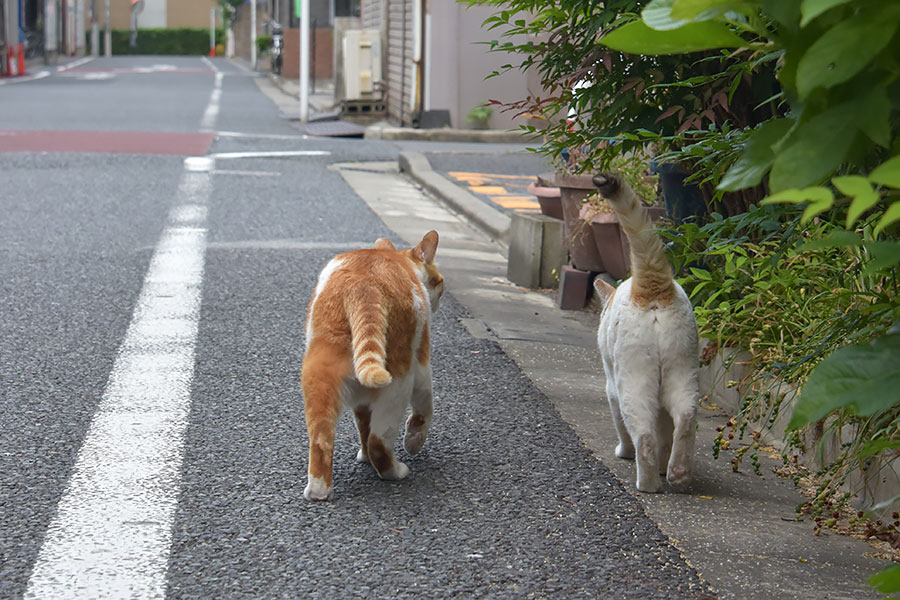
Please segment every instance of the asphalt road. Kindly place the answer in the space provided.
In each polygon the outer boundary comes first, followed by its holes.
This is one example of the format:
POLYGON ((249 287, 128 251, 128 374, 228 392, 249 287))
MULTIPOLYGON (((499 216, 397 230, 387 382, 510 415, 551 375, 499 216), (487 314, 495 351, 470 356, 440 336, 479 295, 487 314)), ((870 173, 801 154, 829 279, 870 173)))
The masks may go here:
MULTIPOLYGON (((400 483, 380 482, 370 467, 355 462, 354 428, 346 416, 340 423, 335 455, 335 502, 318 504, 304 502, 306 436, 299 383, 305 309, 319 270, 335 253, 393 235, 328 165, 339 162, 397 160, 398 143, 302 138, 260 91, 252 74, 227 61, 184 57, 126 57, 91 61, 39 80, 0 86, 0 395, 0 598, 34 597, 314 598, 707 598, 704 585, 638 505, 494 342, 473 338, 460 323, 467 310, 453 299, 453 282, 433 326, 436 419, 422 454, 406 459, 414 475, 400 483), (68 519, 60 503, 74 492, 85 445, 108 413, 110 382, 128 356, 129 325, 149 310, 139 300, 153 282, 154 255, 179 206, 201 207, 193 231, 202 231, 199 313, 189 336, 192 371, 161 378, 159 388, 139 390, 148 398, 180 382, 188 387, 183 419, 173 419, 175 447, 166 464, 176 476, 137 476, 137 491, 173 498, 172 510, 151 516, 130 513, 128 523, 161 531, 163 543, 129 552, 130 536, 104 541, 104 529, 78 532, 91 546, 74 546, 68 562, 48 560, 56 529, 68 519), (183 158, 199 149, 214 159, 214 169, 197 176, 210 184, 205 194, 193 189, 183 158), (100 563, 98 593, 79 592, 66 572, 83 573, 80 561, 100 563), (103 557, 110 548, 125 548, 126 558, 104 572, 103 557), (153 568, 163 577, 161 587, 140 587, 153 568), (259 152, 315 152, 307 155, 258 156, 259 152), (39 588, 36 572, 53 583, 39 588), (112 152, 85 152, 99 144, 112 152)), ((148 440, 124 436, 115 450, 124 471, 144 472, 127 454, 148 440)), ((109 498, 94 496, 97 506, 111 504, 109 498)))

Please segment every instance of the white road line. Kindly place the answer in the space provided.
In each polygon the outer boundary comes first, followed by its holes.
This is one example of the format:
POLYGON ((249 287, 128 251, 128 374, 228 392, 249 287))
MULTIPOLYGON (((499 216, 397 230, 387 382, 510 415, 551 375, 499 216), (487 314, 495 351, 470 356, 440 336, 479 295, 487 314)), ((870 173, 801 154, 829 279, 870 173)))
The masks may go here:
POLYGON ((48 530, 24 595, 30 599, 115 598, 164 598, 173 517, 176 508, 185 429, 187 424, 194 365, 194 351, 199 321, 206 240, 207 203, 210 193, 213 161, 203 156, 187 160, 178 191, 178 205, 173 208, 151 261, 134 313, 102 398, 77 457, 71 478, 48 530))
POLYGON ((217 136, 226 137, 252 138, 259 139, 299 140, 308 139, 308 136, 300 135, 269 134, 236 132, 228 131, 216 131, 217 136))
POLYGON ((38 80, 48 77, 51 73, 46 70, 41 70, 31 75, 15 76, 8 78, 0 79, 0 86, 5 85, 38 80))
POLYGON ((208 58, 204 56, 205 57, 201 57, 201 60, 213 71, 217 73, 218 73, 222 71, 211 61, 208 58))
POLYGON ((280 172, 260 171, 236 170, 224 170, 216 169, 214 172, 215 175, 228 175, 241 176, 264 177, 278 177, 284 174, 280 172))
POLYGON ((201 121, 201 131, 212 131, 215 125, 220 109, 220 103, 222 92, 222 85, 223 73, 216 69, 214 88, 207 106, 201 121))
POLYGON ((95 59, 95 57, 88 56, 69 63, 63 66, 57 67, 57 72, 63 72, 83 65, 95 59))
POLYGON ((255 158, 277 158, 307 156, 326 156, 332 153, 328 151, 308 150, 310 151, 294 150, 296 151, 271 151, 249 152, 239 152, 217 153, 209 155, 216 159, 232 159, 255 158))

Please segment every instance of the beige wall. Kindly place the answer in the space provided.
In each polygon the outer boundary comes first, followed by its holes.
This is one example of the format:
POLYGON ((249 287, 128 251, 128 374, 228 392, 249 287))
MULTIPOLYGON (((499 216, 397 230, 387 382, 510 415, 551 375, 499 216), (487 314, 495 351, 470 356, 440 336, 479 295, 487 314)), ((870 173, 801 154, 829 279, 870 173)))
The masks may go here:
MULTIPOLYGON (((204 28, 209 27, 210 21, 210 10, 218 5, 215 0, 167 0, 167 26, 171 28, 204 28)), ((221 25, 221 15, 217 13, 217 25, 221 25)))
MULTIPOLYGON (((210 21, 210 9, 219 6, 215 0, 164 0, 166 4, 166 27, 173 28, 195 27, 208 28, 210 21)), ((113 29, 130 29, 131 23, 130 0, 110 0, 110 21, 113 29)), ((101 30, 104 26, 105 0, 96 0, 97 17, 101 30)), ((221 14, 217 14, 217 26, 221 26, 221 14)), ((86 15, 87 27, 90 27, 89 19, 86 15)), ((139 27, 142 27, 139 16, 139 27)))
MULTIPOLYGON (((505 101, 521 100, 530 95, 540 95, 540 87, 529 81, 528 75, 515 70, 497 77, 485 80, 490 73, 504 65, 515 61, 516 57, 503 53, 490 53, 489 47, 478 43, 498 38, 499 32, 482 30, 481 23, 496 10, 489 7, 471 7, 453 2, 429 2, 431 25, 430 53, 428 66, 430 71, 426 76, 426 109, 449 109, 453 128, 467 128, 466 114, 474 107, 490 99, 505 101)), ((501 113, 496 107, 489 123, 491 129, 509 129, 525 123, 520 119, 512 120, 513 112, 501 113)))

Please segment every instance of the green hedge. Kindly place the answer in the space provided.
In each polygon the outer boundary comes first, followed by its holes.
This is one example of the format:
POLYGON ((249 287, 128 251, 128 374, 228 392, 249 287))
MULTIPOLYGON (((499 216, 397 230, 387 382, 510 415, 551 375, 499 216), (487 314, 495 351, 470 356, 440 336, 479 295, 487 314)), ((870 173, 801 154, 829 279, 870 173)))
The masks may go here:
MULTIPOLYGON (((209 55, 210 30, 206 28, 167 28, 165 29, 138 29, 137 46, 133 48, 129 46, 130 30, 115 29, 111 31, 113 55, 209 55)), ((224 43, 224 29, 216 28, 216 43, 224 43)), ((105 51, 105 45, 104 36, 100 35, 101 54, 105 51)))

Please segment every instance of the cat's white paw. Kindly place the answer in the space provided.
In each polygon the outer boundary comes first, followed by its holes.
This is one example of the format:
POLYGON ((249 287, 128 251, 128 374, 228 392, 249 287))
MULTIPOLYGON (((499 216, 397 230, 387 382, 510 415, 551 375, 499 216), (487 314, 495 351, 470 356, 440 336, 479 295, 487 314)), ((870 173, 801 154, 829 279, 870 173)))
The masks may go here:
POLYGON ((333 487, 327 486, 324 480, 316 477, 309 477, 307 486, 304 491, 304 496, 307 500, 320 501, 329 500, 333 495, 333 487))
POLYGON ((627 459, 635 459, 635 452, 634 447, 630 445, 626 447, 624 444, 620 443, 616 446, 615 453, 618 458, 627 459))
POLYGON ((406 433, 404 440, 404 446, 407 452, 411 455, 416 455, 422 448, 426 439, 426 431, 420 431, 413 433, 406 433))
POLYGON ((378 475, 383 479, 390 480, 401 480, 407 477, 411 470, 403 463, 395 459, 390 469, 378 475))
POLYGON ((659 476, 655 475, 655 477, 639 478, 636 484, 637 491, 648 493, 656 493, 661 491, 661 486, 659 476))
POLYGON ((673 486, 684 486, 690 483, 692 479, 692 470, 688 467, 679 465, 670 467, 667 474, 667 481, 673 486))
POLYGON ((359 449, 356 456, 356 461, 360 463, 369 463, 370 461, 368 456, 364 453, 362 449, 359 449))

